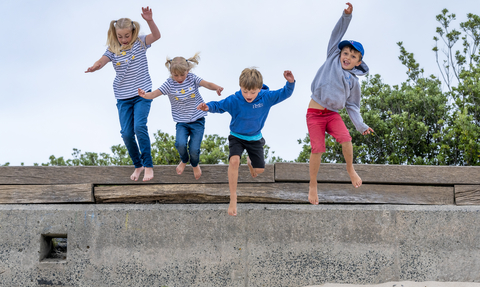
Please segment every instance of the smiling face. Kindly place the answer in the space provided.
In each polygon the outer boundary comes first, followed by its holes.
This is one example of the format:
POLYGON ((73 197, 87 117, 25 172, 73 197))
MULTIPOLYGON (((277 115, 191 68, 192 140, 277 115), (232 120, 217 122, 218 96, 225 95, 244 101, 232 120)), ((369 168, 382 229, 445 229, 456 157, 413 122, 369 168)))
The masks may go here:
POLYGON ((262 90, 258 88, 250 90, 246 89, 242 87, 241 89, 242 95, 247 102, 249 103, 253 102, 258 95, 258 93, 262 90))
POLYGON ((116 29, 116 31, 117 39, 122 46, 126 46, 127 45, 131 42, 132 38, 132 30, 130 29, 124 28, 126 29, 116 29))
POLYGON ((340 56, 340 61, 343 69, 346 70, 351 70, 355 67, 360 65, 362 63, 361 60, 361 53, 358 51, 351 48, 351 47, 346 46, 342 48, 340 56))
POLYGON ((172 74, 171 74, 173 79, 180 84, 184 82, 188 74, 188 71, 182 74, 178 72, 172 72, 172 74))

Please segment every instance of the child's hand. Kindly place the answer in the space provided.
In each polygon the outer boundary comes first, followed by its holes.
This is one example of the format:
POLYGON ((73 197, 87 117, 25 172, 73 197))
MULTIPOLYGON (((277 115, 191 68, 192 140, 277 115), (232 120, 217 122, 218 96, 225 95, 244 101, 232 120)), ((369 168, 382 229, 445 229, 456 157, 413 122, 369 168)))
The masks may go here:
POLYGON ((146 93, 145 92, 145 91, 139 88, 138 89, 138 95, 143 98, 145 98, 146 93))
POLYGON ((207 103, 202 103, 198 105, 197 109, 200 110, 205 111, 209 111, 209 109, 207 105, 205 104, 207 103))
POLYGON ((374 130, 372 128, 368 127, 368 129, 363 132, 362 135, 371 134, 369 133, 374 133, 374 130))
POLYGON ((295 82, 294 76, 293 75, 291 71, 287 70, 285 71, 284 72, 284 76, 287 81, 291 83, 295 82))
POLYGON ((99 70, 101 68, 101 64, 99 62, 95 62, 93 66, 89 67, 85 72, 85 73, 92 72, 99 70))
POLYGON ((218 96, 220 96, 222 91, 223 91, 223 87, 218 87, 216 90, 218 96))
POLYGON ((353 5, 351 3, 347 2, 346 5, 350 6, 346 9, 344 9, 345 14, 352 14, 353 10, 353 5))
POLYGON ((153 20, 153 16, 152 9, 149 9, 148 5, 146 8, 143 8, 142 6, 142 13, 141 15, 145 21, 149 21, 153 20))

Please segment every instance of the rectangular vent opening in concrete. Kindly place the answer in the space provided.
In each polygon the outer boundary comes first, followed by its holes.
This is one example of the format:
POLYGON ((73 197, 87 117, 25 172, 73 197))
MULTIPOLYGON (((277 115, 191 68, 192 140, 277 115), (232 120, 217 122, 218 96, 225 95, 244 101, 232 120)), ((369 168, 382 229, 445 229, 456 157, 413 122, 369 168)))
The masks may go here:
POLYGON ((41 234, 40 251, 40 262, 66 262, 67 256, 67 234, 41 234))

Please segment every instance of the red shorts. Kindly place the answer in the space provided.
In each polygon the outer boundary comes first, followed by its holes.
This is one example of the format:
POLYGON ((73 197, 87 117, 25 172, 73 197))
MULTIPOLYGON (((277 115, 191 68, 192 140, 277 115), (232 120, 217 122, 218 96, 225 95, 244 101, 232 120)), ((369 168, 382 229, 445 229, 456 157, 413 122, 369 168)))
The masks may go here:
POLYGON ((336 112, 331 111, 326 109, 324 110, 309 108, 306 115, 307 125, 310 137, 311 149, 311 153, 323 153, 326 151, 325 144, 325 132, 326 132, 335 138, 338 143, 348 142, 352 139, 347 128, 340 115, 336 112))

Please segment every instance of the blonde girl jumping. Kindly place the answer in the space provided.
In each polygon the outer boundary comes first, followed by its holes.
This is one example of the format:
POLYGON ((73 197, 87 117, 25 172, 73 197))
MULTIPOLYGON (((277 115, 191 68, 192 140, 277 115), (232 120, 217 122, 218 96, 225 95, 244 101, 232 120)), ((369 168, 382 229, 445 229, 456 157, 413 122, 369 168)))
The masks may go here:
POLYGON ((139 179, 141 172, 145 170, 143 181, 149 181, 154 177, 150 140, 147 127, 147 119, 152 101, 138 96, 137 91, 139 87, 148 91, 152 88, 146 55, 147 48, 161 37, 160 31, 153 20, 152 10, 147 7, 142 9, 142 16, 149 26, 151 34, 139 36, 140 26, 138 22, 125 18, 111 21, 108 33, 107 43, 108 48, 102 57, 87 69, 86 73, 97 71, 111 61, 115 70, 116 74, 113 84, 114 94, 116 99, 121 128, 121 135, 135 167, 134 171, 130 178, 135 181, 139 179))
POLYGON ((167 95, 170 101, 173 119, 176 123, 176 139, 175 146, 179 153, 181 160, 176 169, 177 174, 182 174, 186 165, 189 161, 193 168, 195 178, 199 179, 202 173, 199 165, 200 155, 200 148, 204 133, 206 112, 195 109, 198 105, 204 102, 198 90, 199 87, 204 87, 210 90, 215 90, 220 97, 223 88, 213 83, 205 81, 189 71, 199 63, 199 53, 186 60, 184 57, 176 57, 172 59, 167 58, 165 65, 169 70, 171 75, 161 87, 151 92, 145 92, 145 89, 138 88, 138 95, 146 99, 153 99, 161 95, 167 95))

